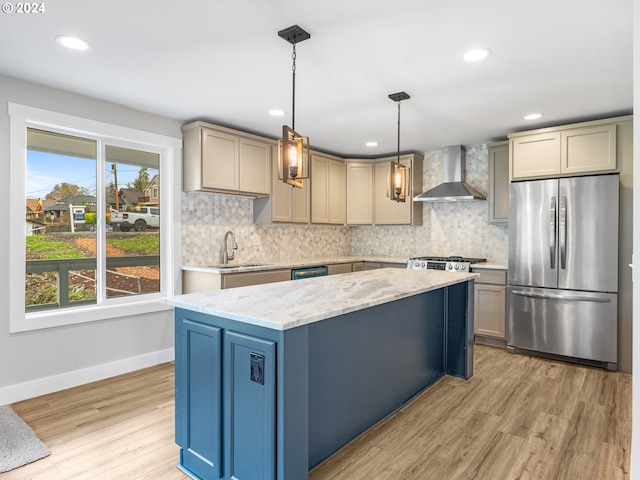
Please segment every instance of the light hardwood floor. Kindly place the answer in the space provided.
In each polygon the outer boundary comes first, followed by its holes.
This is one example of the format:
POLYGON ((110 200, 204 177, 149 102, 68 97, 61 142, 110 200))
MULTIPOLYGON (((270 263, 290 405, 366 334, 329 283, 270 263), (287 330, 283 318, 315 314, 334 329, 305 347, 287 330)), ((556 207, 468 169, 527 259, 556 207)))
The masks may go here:
MULTIPOLYGON (((439 480, 475 479, 582 480, 628 479, 631 426, 631 375, 508 353, 498 348, 476 346, 475 376, 468 382, 447 376, 398 413, 366 432, 311 472, 309 480, 398 480, 402 479, 439 480)), ((173 397, 173 364, 165 364, 144 370, 14 404, 13 408, 36 432, 52 453, 48 458, 0 475, 0 480, 22 480, 131 479, 176 480, 189 478, 177 469, 178 449, 174 444, 173 397)))

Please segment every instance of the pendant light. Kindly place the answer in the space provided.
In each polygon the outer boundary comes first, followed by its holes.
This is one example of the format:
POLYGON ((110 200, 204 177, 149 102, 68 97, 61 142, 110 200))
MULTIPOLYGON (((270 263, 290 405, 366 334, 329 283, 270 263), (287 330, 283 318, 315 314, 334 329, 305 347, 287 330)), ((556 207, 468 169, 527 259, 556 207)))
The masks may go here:
POLYGON ((283 125, 282 130, 282 137, 278 142, 278 178, 284 182, 299 188, 303 188, 303 179, 309 178, 309 170, 308 166, 309 158, 309 149, 308 138, 299 134, 295 131, 295 86, 296 64, 296 44, 310 38, 310 34, 297 25, 278 31, 279 36, 293 45, 292 61, 292 76, 293 82, 292 105, 292 126, 283 125))
POLYGON ((401 202, 405 202, 407 194, 407 167, 400 163, 400 101, 408 99, 411 97, 405 92, 397 92, 399 93, 390 94, 389 98, 398 103, 398 113, 397 156, 397 161, 392 160, 391 162, 387 195, 392 201, 401 202))

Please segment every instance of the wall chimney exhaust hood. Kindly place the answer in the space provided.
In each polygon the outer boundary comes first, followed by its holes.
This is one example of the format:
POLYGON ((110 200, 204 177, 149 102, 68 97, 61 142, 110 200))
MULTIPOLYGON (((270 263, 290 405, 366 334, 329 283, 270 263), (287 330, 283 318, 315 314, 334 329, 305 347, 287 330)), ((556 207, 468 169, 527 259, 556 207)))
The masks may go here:
POLYGON ((414 201, 435 202, 486 200, 485 196, 469 185, 465 181, 465 150, 464 146, 458 145, 448 146, 443 148, 442 152, 444 172, 444 182, 433 188, 414 197, 414 201))

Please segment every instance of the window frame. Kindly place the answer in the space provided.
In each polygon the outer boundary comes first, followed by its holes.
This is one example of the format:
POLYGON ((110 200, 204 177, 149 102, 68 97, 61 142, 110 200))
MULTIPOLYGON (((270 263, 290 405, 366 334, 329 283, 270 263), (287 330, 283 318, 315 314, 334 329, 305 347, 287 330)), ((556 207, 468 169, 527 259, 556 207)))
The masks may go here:
MULTIPOLYGON (((173 309, 160 299, 180 291, 180 229, 181 154, 182 144, 181 139, 9 102, 8 109, 10 120, 10 189, 9 212, 10 225, 20 225, 20 228, 11 228, 9 234, 9 289, 10 333, 14 333, 125 317, 173 309), (160 203, 162 210, 160 221, 161 268, 160 292, 107 299, 96 304, 25 313, 25 287, 26 257, 24 204, 26 185, 27 146, 26 135, 28 126, 98 140, 99 156, 104 154, 106 144, 150 151, 160 155, 160 203)), ((104 249, 104 211, 98 210, 97 227, 98 262, 96 275, 104 273, 105 254, 104 249)), ((104 175, 97 175, 97 202, 104 201, 104 175)))

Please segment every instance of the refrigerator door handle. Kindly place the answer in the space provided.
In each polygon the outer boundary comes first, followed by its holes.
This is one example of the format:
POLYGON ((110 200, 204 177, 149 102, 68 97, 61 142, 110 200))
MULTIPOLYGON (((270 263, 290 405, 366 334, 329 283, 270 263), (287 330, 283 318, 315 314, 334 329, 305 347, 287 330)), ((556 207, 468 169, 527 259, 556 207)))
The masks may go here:
POLYGON ((550 258, 550 268, 555 270, 556 266, 556 209, 557 201, 555 195, 551 199, 550 215, 549 224, 549 236, 550 258))
POLYGON ((560 257, 561 269, 566 269, 566 252, 567 230, 567 199, 566 195, 561 197, 560 208, 559 233, 560 251, 560 257))
POLYGON ((577 295, 570 296, 568 295, 539 294, 524 291, 516 290, 511 291, 514 295, 532 298, 545 299, 557 300, 576 301, 580 301, 600 303, 609 303, 612 301, 608 298, 598 297, 588 297, 577 295))

